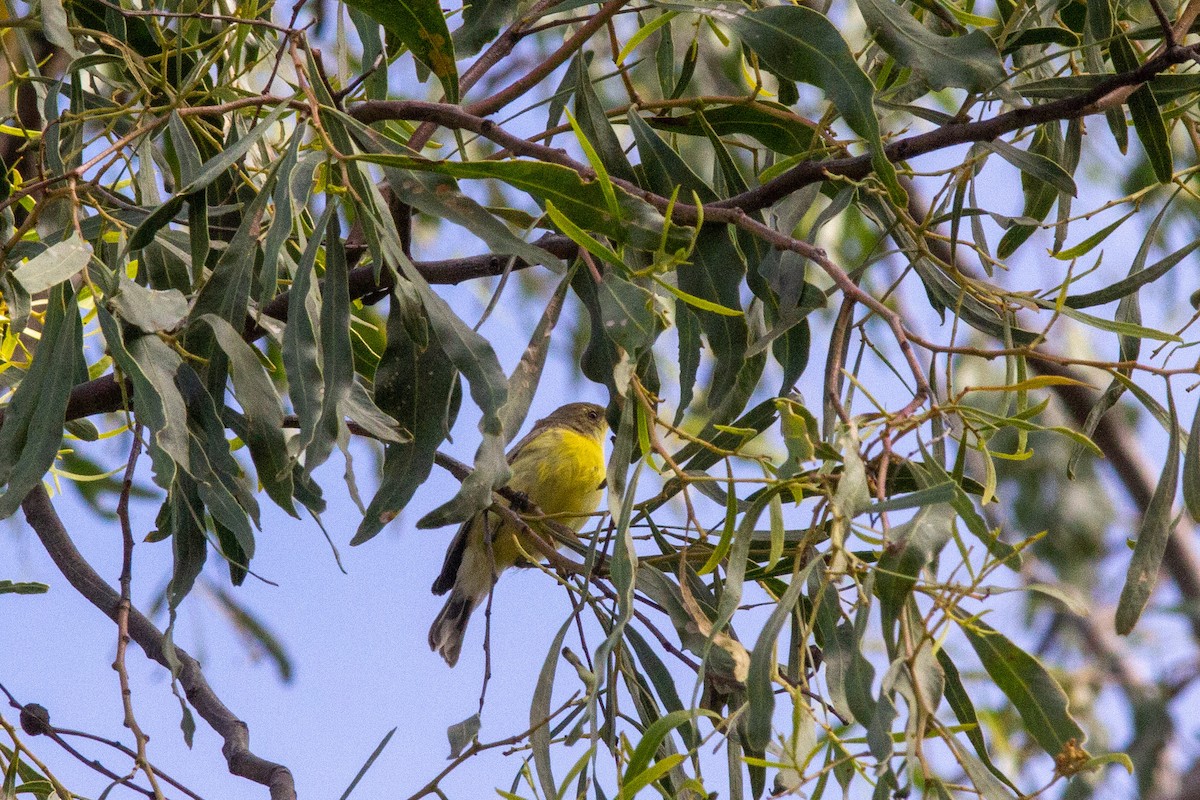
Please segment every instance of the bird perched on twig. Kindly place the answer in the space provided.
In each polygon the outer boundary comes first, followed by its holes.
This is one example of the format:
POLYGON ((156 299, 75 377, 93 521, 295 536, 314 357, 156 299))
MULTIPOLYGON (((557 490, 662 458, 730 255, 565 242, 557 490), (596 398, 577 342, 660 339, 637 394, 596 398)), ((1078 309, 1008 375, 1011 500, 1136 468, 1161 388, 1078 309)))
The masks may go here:
MULTIPOLYGON (((607 427, 603 407, 589 403, 569 403, 539 421, 507 456, 512 474, 506 488, 523 497, 544 514, 577 531, 600 502, 605 475, 603 439, 607 427)), ((442 569, 431 590, 437 595, 449 593, 447 602, 434 621, 429 634, 429 646, 453 667, 457 662, 471 614, 488 595, 501 572, 527 557, 523 540, 528 538, 519 527, 486 508, 461 525, 447 552, 442 569)))

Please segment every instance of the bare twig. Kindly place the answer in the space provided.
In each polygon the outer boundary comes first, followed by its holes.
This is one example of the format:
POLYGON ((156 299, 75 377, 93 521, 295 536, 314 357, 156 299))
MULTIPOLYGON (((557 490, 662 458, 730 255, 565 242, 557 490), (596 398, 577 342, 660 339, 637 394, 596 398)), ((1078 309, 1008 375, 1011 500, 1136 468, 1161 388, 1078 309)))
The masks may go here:
POLYGON ((122 568, 119 580, 120 592, 116 621, 118 629, 116 655, 112 667, 118 674, 124 714, 124 724, 134 736, 136 750, 135 771, 139 768, 147 775, 155 800, 162 800, 162 792, 147 757, 146 746, 149 737, 143 732, 136 719, 132 702, 132 694, 125 659, 127 647, 130 640, 128 628, 131 604, 132 557, 134 542, 129 515, 129 502, 136 464, 142 448, 142 426, 139 422, 132 430, 133 439, 116 511, 122 532, 123 548, 122 568))

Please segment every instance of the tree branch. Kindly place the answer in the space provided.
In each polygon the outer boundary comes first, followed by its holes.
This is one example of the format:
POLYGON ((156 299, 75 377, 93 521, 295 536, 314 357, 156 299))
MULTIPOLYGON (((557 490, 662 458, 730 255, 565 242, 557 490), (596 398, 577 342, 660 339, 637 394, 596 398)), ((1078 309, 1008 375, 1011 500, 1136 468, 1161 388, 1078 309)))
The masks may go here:
MULTIPOLYGON (((224 740, 223 751, 230 773, 269 787, 271 800, 295 800, 296 794, 293 778, 288 768, 257 756, 249 749, 249 727, 227 708, 208 684, 197 661, 176 645, 172 655, 178 666, 176 676, 193 708, 224 740)), ((38 536, 49 555, 72 587, 113 621, 117 621, 121 597, 88 563, 76 548, 43 487, 40 485, 27 496, 22 505, 26 520, 38 536)), ((129 635, 145 652, 148 657, 170 670, 171 664, 166 651, 164 635, 140 612, 131 606, 128 619, 129 635)))

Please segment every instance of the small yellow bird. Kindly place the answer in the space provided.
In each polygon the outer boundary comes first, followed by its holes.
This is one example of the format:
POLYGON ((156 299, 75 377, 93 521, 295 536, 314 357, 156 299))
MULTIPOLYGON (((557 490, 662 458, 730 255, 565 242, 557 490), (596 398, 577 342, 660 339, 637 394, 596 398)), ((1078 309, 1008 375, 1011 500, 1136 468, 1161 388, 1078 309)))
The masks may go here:
MULTIPOLYGON (((542 512, 577 532, 599 503, 606 474, 603 441, 607 426, 603 407, 589 403, 567 403, 536 423, 532 429, 506 456, 512 472, 507 488, 523 495, 542 512)), ((527 557, 527 549, 536 557, 535 549, 523 546, 521 530, 485 509, 461 525, 447 552, 442 570, 432 587, 434 595, 451 594, 430 628, 429 644, 452 668, 457 662, 471 614, 488 595, 501 572, 527 557), (491 537, 490 551, 484 536, 487 532, 491 537)))

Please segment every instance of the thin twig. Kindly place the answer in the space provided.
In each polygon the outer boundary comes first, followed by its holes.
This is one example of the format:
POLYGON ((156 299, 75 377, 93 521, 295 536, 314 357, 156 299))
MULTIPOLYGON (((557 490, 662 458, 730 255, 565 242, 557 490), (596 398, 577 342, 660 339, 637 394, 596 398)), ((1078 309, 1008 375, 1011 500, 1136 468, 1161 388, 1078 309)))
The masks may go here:
POLYGON ((134 477, 136 464, 142 449, 142 424, 137 422, 132 431, 133 439, 116 510, 122 532, 123 548, 122 567, 119 580, 120 592, 116 621, 118 630, 116 654, 112 667, 118 674, 124 714, 123 724, 133 733, 136 748, 135 771, 140 768, 146 774, 156 800, 162 800, 163 795, 147 756, 146 747, 149 738, 139 726, 134 713, 130 683, 126 665, 126 652, 130 637, 128 628, 131 605, 132 560, 134 541, 129 515, 129 503, 134 477))

